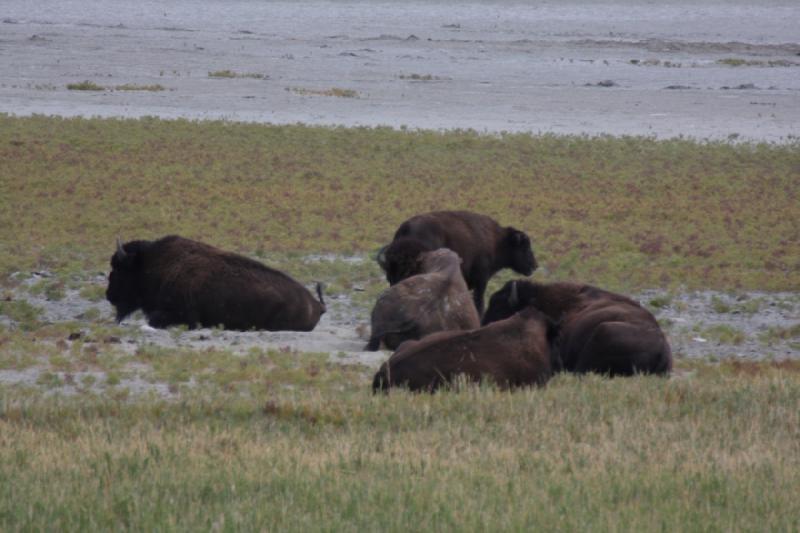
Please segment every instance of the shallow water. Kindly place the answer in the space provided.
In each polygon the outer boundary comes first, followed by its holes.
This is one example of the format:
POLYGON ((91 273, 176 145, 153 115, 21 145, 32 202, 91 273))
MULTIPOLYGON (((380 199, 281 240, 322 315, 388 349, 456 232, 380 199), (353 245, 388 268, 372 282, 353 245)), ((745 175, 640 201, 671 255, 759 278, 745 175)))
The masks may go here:
POLYGON ((407 2, 215 0, 117 1, 4 0, 0 12, 0 112, 27 114, 224 118, 259 122, 397 126, 567 133, 598 133, 752 139, 778 141, 800 134, 800 48, 800 4, 793 2, 698 1, 663 2, 636 0, 603 2, 584 0, 541 2, 407 2), (69 91, 65 85, 86 80, 111 88, 125 84, 162 85, 166 91, 69 91), (212 79, 208 73, 224 69, 263 77, 212 79), (356 98, 322 94, 333 88, 354 90, 356 98), (725 59, 751 62, 737 66, 717 62, 725 59))

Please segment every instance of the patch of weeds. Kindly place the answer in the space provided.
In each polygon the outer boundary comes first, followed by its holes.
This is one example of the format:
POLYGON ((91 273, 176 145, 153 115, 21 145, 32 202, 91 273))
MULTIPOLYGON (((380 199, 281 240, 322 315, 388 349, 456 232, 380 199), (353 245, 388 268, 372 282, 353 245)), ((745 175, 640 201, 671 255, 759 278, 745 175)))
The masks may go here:
POLYGON ((64 382, 59 375, 51 372, 46 371, 39 374, 36 381, 37 384, 48 388, 55 388, 63 386, 64 382))
POLYGON ((799 338, 800 336, 800 323, 795 324, 787 327, 771 327, 759 334, 758 339, 765 344, 772 344, 776 342, 799 338))
POLYGON ((85 298, 91 302, 98 302, 106 299, 106 287, 103 285, 98 285, 92 284, 92 285, 84 285, 78 293, 81 298, 85 298))
POLYGON ((86 81, 75 83, 71 83, 66 86, 68 90, 85 91, 105 91, 106 88, 91 81, 85 80, 86 81))
POLYGON ((240 78, 261 79, 265 79, 268 77, 266 75, 258 73, 238 73, 231 70, 227 69, 225 70, 212 71, 208 72, 208 76, 212 78, 240 78))
POLYGON ((16 300, 14 301, 0 301, 0 315, 4 315, 8 317, 17 324, 22 330, 29 331, 34 329, 39 326, 39 318, 42 312, 40 308, 34 306, 23 300, 16 300))
POLYGON ((749 60, 741 58, 723 58, 716 61, 717 64, 734 67, 747 66, 770 67, 787 67, 800 66, 800 63, 787 60, 749 60))
POLYGON ((628 63, 639 66, 659 66, 669 68, 679 68, 683 66, 682 63, 677 62, 673 62, 668 60, 663 61, 658 59, 648 59, 644 60, 632 59, 628 63))
POLYGON ((159 84, 144 85, 132 84, 124 84, 113 87, 115 91, 136 91, 157 92, 166 90, 165 87, 159 84))
POLYGON ((663 295, 657 296, 648 301, 648 306, 658 309, 662 309, 667 307, 671 304, 672 300, 672 296, 667 294, 663 295))
POLYGON ((717 324, 701 330, 701 334, 706 338, 721 344, 740 345, 746 340, 746 335, 741 331, 726 324, 717 324))
POLYGON ((286 91, 302 95, 328 96, 346 98, 355 98, 359 96, 358 92, 352 89, 334 88, 322 90, 297 87, 287 87, 286 91))
POLYGON ((80 380, 81 385, 86 388, 91 388, 97 381, 97 377, 93 374, 89 374, 87 373, 82 376, 80 380))
POLYGON ((118 372, 113 371, 106 373, 106 386, 115 386, 121 384, 121 376, 118 372))
POLYGON ((426 81, 441 80, 442 78, 428 74, 423 75, 414 73, 410 74, 400 74, 398 77, 399 79, 416 81, 426 81))
POLYGON ((732 310, 732 308, 726 301, 715 295, 711 299, 711 306, 713 310, 717 313, 730 313, 732 310))
POLYGON ((81 314, 80 318, 84 320, 90 321, 94 321, 98 320, 101 316, 101 311, 95 307, 91 307, 81 314))

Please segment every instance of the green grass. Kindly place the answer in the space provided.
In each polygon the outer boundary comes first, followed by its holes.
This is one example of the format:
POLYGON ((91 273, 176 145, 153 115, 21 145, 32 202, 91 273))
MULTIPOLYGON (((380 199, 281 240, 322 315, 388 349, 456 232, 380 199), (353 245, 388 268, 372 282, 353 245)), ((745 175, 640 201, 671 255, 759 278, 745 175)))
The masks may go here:
POLYGON ((329 96, 345 98, 355 98, 360 95, 357 91, 350 89, 337 88, 325 89, 314 89, 298 87, 287 87, 285 91, 307 96, 329 96))
POLYGON ((208 72, 208 76, 212 78, 241 78, 264 79, 268 78, 264 74, 256 73, 239 73, 231 70, 225 69, 227 70, 212 71, 208 72))
POLYGON ((122 85, 118 85, 114 87, 114 90, 119 91, 139 91, 154 92, 158 92, 166 90, 165 87, 159 84, 144 85, 136 84, 124 84, 122 85))
POLYGON ((154 238, 173 232, 247 254, 269 258, 279 254, 329 252, 371 254, 390 239, 398 224, 413 214, 438 209, 472 209, 529 232, 547 279, 573 278, 613 288, 668 287, 786 290, 800 290, 800 257, 796 223, 799 218, 800 149, 799 145, 735 144, 639 138, 533 136, 520 134, 490 136, 469 132, 411 132, 380 128, 334 128, 156 120, 74 119, 0 116, 0 279, 9 284, 13 271, 48 270, 69 277, 107 270, 115 239, 154 238))
MULTIPOLYGON (((0 478, 14 481, 0 484, 0 529, 256 530, 325 531, 477 530, 790 531, 800 528, 800 503, 795 490, 800 482, 800 370, 795 363, 718 365, 696 364, 682 368, 692 376, 670 380, 655 378, 618 379, 558 377, 547 388, 506 393, 489 388, 468 387, 458 393, 370 395, 366 387, 281 389, 270 383, 255 385, 254 396, 211 388, 178 388, 178 399, 130 398, 113 387, 102 398, 87 391, 72 397, 32 395, 21 390, 0 389, 0 478)), ((321 369, 315 379, 341 381, 339 365, 321 369)), ((41 387, 59 387, 62 377, 44 373, 41 387)))
POLYGON ((106 90, 106 88, 91 81, 87 80, 80 82, 67 84, 67 90, 88 91, 102 91, 106 90))

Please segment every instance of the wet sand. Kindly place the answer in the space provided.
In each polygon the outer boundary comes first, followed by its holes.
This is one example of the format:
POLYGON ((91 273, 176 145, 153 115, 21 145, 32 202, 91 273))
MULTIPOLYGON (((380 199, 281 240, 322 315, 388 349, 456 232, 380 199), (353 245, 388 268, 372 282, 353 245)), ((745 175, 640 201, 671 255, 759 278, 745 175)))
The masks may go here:
POLYGON ((600 134, 785 141, 800 134, 800 35, 796 28, 800 7, 796 2, 684 1, 671 2, 566 0, 562 2, 495 2, 480 4, 456 2, 271 2, 207 0, 170 0, 163 2, 5 0, 0 11, 0 112, 90 116, 220 118, 240 121, 433 128, 468 128, 490 132, 510 131, 600 134), (67 90, 66 85, 88 80, 107 88, 104 92, 67 90), (112 90, 125 84, 164 86, 164 91, 112 90), (251 77, 211 78, 208 73, 227 70, 251 77))

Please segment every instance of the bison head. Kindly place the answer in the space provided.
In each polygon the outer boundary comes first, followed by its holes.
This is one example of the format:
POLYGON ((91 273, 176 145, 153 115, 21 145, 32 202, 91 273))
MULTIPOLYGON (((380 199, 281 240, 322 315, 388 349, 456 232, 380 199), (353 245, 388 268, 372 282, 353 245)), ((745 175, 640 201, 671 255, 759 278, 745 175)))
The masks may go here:
POLYGON ((488 307, 483 318, 482 325, 486 325, 490 323, 510 317, 533 303, 533 296, 528 289, 532 285, 524 281, 509 281, 498 291, 491 296, 488 307))
POLYGON ((532 250, 530 239, 525 233, 512 227, 508 227, 506 244, 509 257, 509 266, 515 271, 529 277, 538 266, 532 250))
POLYGON ((413 238, 400 238, 395 240, 383 250, 379 257, 379 263, 385 271, 387 280, 390 285, 394 285, 400 281, 423 272, 420 254, 430 251, 430 247, 418 240, 413 238))
POLYGON ((132 241, 123 245, 118 238, 117 243, 117 250, 111 258, 111 269, 105 298, 115 307, 117 322, 121 321, 142 306, 140 277, 141 265, 141 253, 146 243, 145 241, 132 241))

